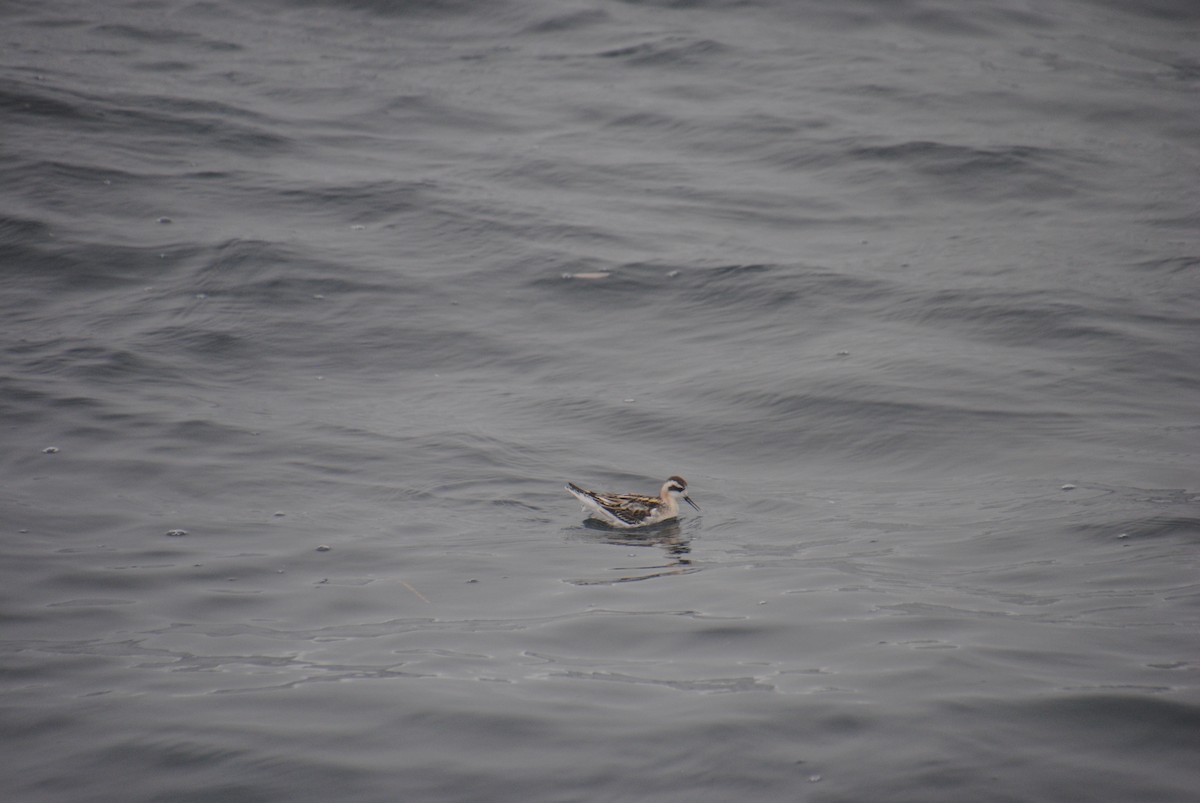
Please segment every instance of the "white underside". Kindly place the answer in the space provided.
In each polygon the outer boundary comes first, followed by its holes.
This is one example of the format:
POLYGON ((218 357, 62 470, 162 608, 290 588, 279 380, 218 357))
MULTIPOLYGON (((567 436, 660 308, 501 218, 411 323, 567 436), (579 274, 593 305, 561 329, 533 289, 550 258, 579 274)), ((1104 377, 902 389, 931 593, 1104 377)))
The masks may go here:
POLYGON ((666 520, 660 513, 656 513, 641 521, 631 524, 619 518, 593 499, 568 487, 566 489, 581 502, 583 512, 589 513, 614 527, 626 529, 649 526, 666 520))

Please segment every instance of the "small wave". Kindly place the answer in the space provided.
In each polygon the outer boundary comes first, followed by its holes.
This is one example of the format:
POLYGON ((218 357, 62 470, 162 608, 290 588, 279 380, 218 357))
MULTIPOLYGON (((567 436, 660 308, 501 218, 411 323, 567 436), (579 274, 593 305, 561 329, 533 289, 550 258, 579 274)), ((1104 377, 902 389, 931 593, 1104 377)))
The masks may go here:
POLYGON ((192 32, 165 28, 154 29, 138 25, 120 24, 104 24, 94 27, 95 31, 109 37, 150 45, 167 45, 177 48, 184 46, 192 46, 202 51, 217 52, 232 52, 242 50, 242 46, 230 41, 211 39, 192 32))
POLYGON ((871 162, 904 169, 935 184, 937 190, 976 200, 1001 200, 1015 197, 1041 199, 1069 197, 1087 189, 1082 171, 1076 169, 1080 162, 1090 161, 1076 154, 1061 150, 1022 145, 994 148, 973 147, 932 141, 910 141, 897 144, 849 147, 846 152, 848 158, 866 163, 871 162))
POLYGON ((643 67, 692 67, 712 60, 728 51, 728 47, 714 40, 696 40, 675 36, 669 36, 655 41, 611 49, 595 54, 600 58, 619 60, 632 66, 643 67))
POLYGON ((525 28, 526 32, 536 34, 556 34, 585 28, 610 21, 610 16, 607 12, 600 9, 588 9, 556 14, 531 24, 525 28))

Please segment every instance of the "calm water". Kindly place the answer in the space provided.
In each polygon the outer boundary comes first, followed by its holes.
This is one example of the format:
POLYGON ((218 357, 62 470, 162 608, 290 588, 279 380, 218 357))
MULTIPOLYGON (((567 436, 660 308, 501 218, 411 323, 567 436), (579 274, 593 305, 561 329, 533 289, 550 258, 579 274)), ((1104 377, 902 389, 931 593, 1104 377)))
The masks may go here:
POLYGON ((1184 0, 819 1, 302 0, 0 3, 0 426, 0 766, 12 801, 1072 801, 1200 800, 1200 45, 1200 7, 1184 0), (646 492, 678 472, 705 511, 641 536, 589 527, 561 483, 646 492))

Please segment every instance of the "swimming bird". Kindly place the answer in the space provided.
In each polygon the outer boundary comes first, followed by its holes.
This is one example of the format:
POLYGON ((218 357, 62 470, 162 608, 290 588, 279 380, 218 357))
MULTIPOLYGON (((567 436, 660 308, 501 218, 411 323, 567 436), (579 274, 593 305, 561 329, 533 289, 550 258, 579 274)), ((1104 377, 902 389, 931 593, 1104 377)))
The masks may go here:
POLYGON ((658 497, 633 494, 617 494, 589 491, 570 483, 565 486, 566 490, 573 495, 582 503, 584 510, 612 526, 620 528, 632 528, 654 525, 677 518, 679 511, 678 499, 682 498, 699 512, 699 506, 687 495, 687 482, 681 476, 672 476, 662 486, 658 497))

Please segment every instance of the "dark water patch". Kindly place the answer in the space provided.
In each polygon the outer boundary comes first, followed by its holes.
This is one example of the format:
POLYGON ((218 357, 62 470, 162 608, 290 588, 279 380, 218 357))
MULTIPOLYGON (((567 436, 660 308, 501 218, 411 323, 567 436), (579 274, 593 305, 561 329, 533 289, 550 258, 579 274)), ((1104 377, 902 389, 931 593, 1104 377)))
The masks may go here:
POLYGON ((29 18, 21 20, 21 25, 35 28, 48 29, 57 29, 80 28, 92 25, 92 20, 85 18, 61 16, 49 16, 41 18, 29 18))
POLYGON ((680 36, 668 36, 655 41, 606 50, 595 54, 600 58, 618 60, 630 66, 645 68, 693 68, 719 60, 731 50, 728 46, 713 40, 696 40, 680 36))
MULTIPOLYGON (((164 288, 130 297, 112 295, 104 329, 95 334, 104 343, 78 347, 60 342, 57 356, 48 353, 49 342, 25 343, 19 347, 36 373, 85 362, 96 368, 99 360, 137 371, 134 362, 161 355, 164 360, 186 353, 226 375, 232 370, 250 370, 267 355, 320 363, 322 355, 342 344, 347 347, 338 367, 385 370, 398 367, 447 368, 457 363, 485 364, 506 355, 496 339, 474 331, 467 320, 434 322, 438 311, 451 308, 431 305, 436 293, 418 293, 420 283, 325 262, 278 243, 238 240, 184 254, 177 259, 163 260, 154 252, 92 247, 92 257, 110 250, 113 259, 89 261, 86 269, 62 267, 61 280, 80 293, 90 284, 107 289, 137 281, 158 280, 164 288), (138 275, 114 255, 132 255, 165 273, 159 276, 138 275)), ((174 370, 162 376, 179 378, 174 370)))
POLYGON ((773 692, 775 687, 752 677, 710 678, 685 680, 648 678, 617 672, 584 672, 576 670, 557 671, 550 676, 578 680, 601 681, 619 683, 641 684, 664 687, 682 692, 716 693, 729 693, 755 691, 773 692))
MULTIPOLYGON (((119 132, 123 144, 142 143, 141 156, 147 156, 146 143, 155 142, 154 154, 159 156, 186 147, 190 157, 194 158, 198 144, 207 144, 245 154, 284 153, 292 146, 291 138, 270 131, 273 122, 266 116, 236 105, 213 100, 164 95, 119 93, 76 92, 39 87, 13 88, 0 95, 0 106, 8 106, 13 113, 24 113, 32 119, 43 118, 53 123, 70 121, 77 133, 96 134, 119 132)), ((133 144, 131 150, 139 152, 137 145, 133 144)))
POLYGON ((534 34, 560 34, 566 32, 585 29, 595 25, 606 23, 611 20, 611 14, 601 9, 592 9, 581 10, 558 13, 531 24, 525 28, 524 32, 534 34))
POLYGON ((192 127, 177 129, 168 128, 173 125, 187 126, 194 121, 203 121, 215 130, 222 124, 240 121, 256 124, 267 124, 273 119, 264 112, 231 102, 181 95, 173 95, 121 93, 102 97, 104 103, 115 107, 113 111, 118 114, 132 115, 132 119, 142 120, 152 124, 151 131, 158 130, 161 123, 161 133, 185 130, 194 135, 205 130, 192 127))
POLYGON ((45 202, 46 207, 54 208, 63 205, 58 199, 88 187, 107 184, 140 184, 149 177, 95 163, 70 162, 55 159, 53 160, 15 162, 4 170, 4 178, 18 184, 46 183, 50 186, 40 187, 38 192, 27 192, 26 197, 45 202))
POLYGON ((843 314, 848 307, 872 307, 892 298, 897 288, 887 281, 805 265, 749 264, 693 268, 680 267, 680 293, 685 303, 699 313, 710 312, 732 317, 737 311, 759 314, 793 311, 796 317, 790 322, 792 327, 802 329, 807 321, 825 321, 833 314, 843 314))
POLYGON ((910 291, 894 297, 883 314, 893 320, 912 320, 922 325, 945 326, 994 342, 1015 346, 1080 344, 1089 346, 1128 347, 1132 336, 1114 327, 1110 318, 1097 315, 1090 305, 1065 299, 1060 295, 1052 299, 1041 293, 956 288, 921 292, 915 298, 910 291))
MULTIPOLYGON (((31 387, 28 381, 16 379, 12 376, 0 376, 0 408, 4 413, 5 419, 14 424, 39 419, 45 415, 44 409, 51 401, 52 395, 49 390, 31 387)), ((56 399, 56 403, 63 403, 84 406, 95 404, 93 399, 82 397, 77 397, 69 401, 56 399)))
POLYGON ((264 203, 283 211, 325 216, 361 224, 392 220, 398 216, 425 212, 432 202, 424 186, 390 180, 379 182, 371 181, 348 184, 323 184, 312 182, 278 184, 264 177, 248 177, 248 181, 243 182, 249 197, 260 195, 264 203))
MULTIPOLYGON (((444 17, 475 16, 479 11, 479 5, 471 0, 402 0, 398 3, 394 0, 278 0, 282 5, 303 8, 328 8, 332 13, 348 9, 357 12, 364 12, 382 17, 431 17, 435 18, 444 17)), ((490 4, 493 14, 498 9, 506 9, 509 3, 498 1, 490 4)))
POLYGON ((252 336, 249 332, 220 331, 195 327, 175 326, 149 331, 141 338, 145 348, 170 353, 183 352, 205 361, 245 360, 260 356, 262 352, 252 344, 252 336))
MULTIPOLYGON (((822 171, 839 170, 845 167, 844 153, 837 145, 814 140, 798 133, 765 142, 760 141, 758 146, 744 148, 739 155, 749 158, 773 170, 794 171, 805 174, 822 171)), ((809 205, 820 199, 804 199, 809 205)), ((827 206, 834 206, 831 201, 822 201, 827 206)))
POLYGON ((1193 83, 1200 81, 1200 59, 1181 57, 1168 62, 1166 66, 1171 69, 1174 79, 1182 82, 1193 83))
MULTIPOLYGON (((817 21, 821 26, 848 27, 852 29, 896 27, 913 31, 936 38, 967 37, 981 38, 998 35, 993 26, 998 24, 997 18, 1007 24, 1031 24, 1039 28, 1045 24, 1041 16, 1030 13, 1012 12, 987 6, 973 7, 969 12, 957 7, 928 2, 891 3, 886 0, 851 0, 851 2, 823 2, 804 4, 803 17, 817 21)), ((761 5, 796 16, 801 7, 789 8, 786 4, 767 3, 761 5)))
POLYGON ((165 451, 178 451, 200 446, 207 446, 211 450, 232 454, 244 454, 248 446, 256 450, 263 448, 261 444, 255 441, 255 433, 243 427, 207 418, 194 418, 185 420, 153 422, 160 430, 159 436, 154 439, 157 449, 165 451))
POLYGON ((1176 22, 1200 22, 1200 9, 1191 0, 1143 0, 1133 4, 1127 3, 1122 0, 1088 0, 1088 2, 1110 7, 1115 11, 1131 16, 1142 16, 1157 20, 1176 22))
POLYGON ((138 603, 133 600, 110 598, 81 598, 52 603, 45 606, 50 608, 63 607, 101 607, 119 605, 133 605, 138 603))
POLYGON ((644 6, 654 8, 664 8, 678 10, 746 10, 754 8, 760 4, 751 0, 619 0, 623 4, 633 6, 644 6))
MULTIPOLYGON (((777 459, 788 455, 831 456, 908 462, 926 460, 948 462, 945 450, 968 449, 968 444, 982 445, 992 439, 988 433, 1009 432, 1015 427, 1026 442, 1037 438, 1040 433, 1057 433, 1074 420, 1066 411, 1022 410, 977 406, 968 402, 957 404, 930 393, 907 401, 870 382, 847 382, 838 387, 820 386, 801 392, 759 390, 711 391, 708 395, 721 414, 712 413, 703 430, 710 445, 746 454, 770 455, 777 459)), ((997 445, 987 453, 997 455, 1004 450, 997 445)), ((1008 445, 1016 445, 1017 439, 1011 438, 1008 445)))
POLYGON ((271 338, 276 346, 285 348, 297 357, 306 357, 313 343, 324 342, 327 346, 339 343, 352 350, 330 364, 330 369, 340 372, 367 372, 376 376, 394 371, 446 372, 476 368, 523 365, 537 359, 533 357, 516 355, 497 337, 481 333, 469 327, 440 327, 436 329, 400 323, 375 325, 357 329, 352 332, 338 332, 335 321, 330 321, 327 327, 315 329, 304 322, 297 322, 292 329, 292 336, 271 338))
POLYGON ((106 159, 99 159, 96 163, 86 164, 57 161, 30 161, 17 163, 0 170, 0 178, 11 182, 23 205, 31 206, 53 226, 52 233, 65 243, 85 231, 92 236, 109 241, 144 240, 145 231, 127 224, 131 217, 141 224, 150 224, 162 215, 162 208, 153 202, 149 196, 162 190, 166 183, 161 176, 132 173, 105 165, 106 159), (125 221, 127 228, 115 231, 111 223, 114 219, 125 221))
POLYGON ((47 241, 52 235, 52 229, 47 223, 41 220, 4 215, 0 218, 0 254, 7 256, 6 267, 14 262, 19 262, 22 255, 33 252, 29 243, 47 241))
MULTIPOLYGON (((221 748, 214 745, 179 740, 171 741, 165 739, 153 745, 144 744, 141 749, 148 749, 157 757, 149 759, 164 769, 175 770, 183 770, 196 765, 220 765, 249 754, 245 752, 221 748)), ((216 793, 229 792, 228 788, 216 793)))
POLYGON ((173 60, 167 60, 163 61, 155 61, 143 62, 133 65, 136 70, 152 73, 181 73, 195 71, 197 68, 196 64, 183 61, 173 60))
POLYGON ((1200 705, 1184 699, 1174 699, 1148 695, 1111 693, 1059 696, 1020 704, 1021 720, 1045 721, 1051 731, 1066 731, 1079 734, 1076 746, 1094 749, 1104 745, 1142 754, 1163 756, 1169 765, 1176 763, 1181 745, 1200 746, 1200 705))
MULTIPOLYGON (((656 162, 619 162, 579 159, 569 161, 539 158, 525 158, 487 171, 488 178, 510 184, 514 187, 554 193, 557 197, 565 195, 583 197, 595 194, 605 194, 625 197, 659 181, 668 182, 680 180, 684 172, 678 166, 656 162)), ((627 241, 621 231, 600 226, 577 223, 572 225, 576 231, 615 242, 627 241)), ((553 225, 550 220, 540 220, 541 226, 529 225, 523 233, 534 241, 550 240, 554 229, 546 229, 544 234, 541 227, 553 225)), ((651 131, 650 136, 667 137, 664 132, 651 131)), ((555 228, 562 231, 568 224, 558 221, 555 228)), ((487 215, 494 217, 496 212, 488 210, 487 215)), ((637 132, 635 136, 641 136, 646 132, 637 132)))
POLYGON ((1136 270, 1143 271, 1153 274, 1181 275, 1190 276, 1200 274, 1200 257, 1188 255, 1179 255, 1148 260, 1138 263, 1133 266, 1136 270))
POLYGON ((574 398, 553 399, 535 403, 529 407, 538 411, 539 416, 566 426, 576 427, 589 426, 599 433, 619 433, 620 442, 669 443, 678 438, 689 438, 695 423, 682 420, 668 409, 649 409, 644 406, 632 405, 610 397, 609 399, 591 398, 586 399, 574 398))
POLYGON ((317 302, 357 294, 368 294, 374 297, 400 296, 407 288, 402 279, 385 282, 378 277, 367 277, 361 272, 322 260, 316 255, 292 244, 256 239, 233 239, 189 255, 187 286, 197 300, 239 299, 250 304, 261 302, 270 306, 317 302))
POLYGON ((196 154, 196 140, 212 147, 245 156, 284 156, 298 145, 293 138, 275 133, 264 126, 237 123, 230 119, 211 117, 183 117, 152 114, 130 110, 123 113, 128 119, 126 123, 133 126, 144 125, 144 137, 150 140, 156 139, 163 152, 171 152, 196 154), (180 138, 192 140, 189 147, 178 147, 180 138))
POLYGON ((1138 491, 1134 493, 1134 497, 1137 501, 1150 503, 1158 505, 1170 505, 1181 504, 1185 505, 1200 504, 1200 492, 1192 491, 1185 489, 1156 489, 1145 491, 1138 491))
MULTIPOLYGON (((699 118, 694 114, 681 116, 674 124, 674 128, 687 135, 673 146, 685 146, 709 157, 718 158, 723 162, 763 166, 772 171, 794 170, 807 175, 840 166, 846 157, 841 143, 820 138, 816 135, 834 125, 829 118, 798 110, 789 116, 783 111, 771 113, 748 110, 741 114, 699 118), (737 148, 731 149, 730 142, 737 142, 737 148)), ((791 196, 791 202, 808 206, 823 204, 829 209, 836 205, 828 199, 786 191, 791 196)), ((641 115, 630 115, 629 121, 636 121, 641 115)))
POLYGON ((925 180, 938 191, 975 201, 991 201, 1011 199, 1060 199, 1074 196, 1087 189, 1086 172, 1075 169, 1088 161, 1077 155, 1041 147, 1017 145, 999 148, 981 148, 930 141, 912 141, 894 145, 852 147, 847 149, 846 156, 860 162, 872 162, 902 169, 925 180))
POLYGON ((72 377, 88 381, 122 383, 137 379, 148 380, 155 382, 179 382, 186 376, 171 359, 155 359, 149 355, 121 348, 96 345, 77 345, 60 349, 56 353, 28 363, 29 372, 38 374, 72 377))
MULTIPOLYGON (((330 780, 337 774, 329 768, 309 765, 307 769, 239 738, 232 738, 217 728, 183 738, 168 728, 150 728, 140 736, 112 740, 96 746, 78 759, 91 765, 90 773, 97 778, 108 779, 108 769, 114 765, 126 767, 138 777, 125 785, 129 795, 143 800, 174 800, 196 803, 215 798, 243 803, 264 803, 277 798, 293 783, 300 782, 311 790, 324 777, 330 780)), ((348 791, 355 788, 354 780, 346 778, 348 791)), ((332 791, 332 787, 320 785, 325 790, 332 791)))
MULTIPOLYGON (((516 110, 457 102, 450 98, 429 94, 408 93, 391 96, 360 118, 354 114, 346 121, 351 124, 359 123, 386 130, 391 138, 403 132, 438 131, 459 138, 478 132, 489 132, 493 134, 522 133, 528 130, 516 110)), ((423 147, 433 144, 421 138, 419 144, 423 147)))
MULTIPOLYGON (((65 294, 57 297, 42 294, 35 308, 47 316, 46 323, 65 310, 55 308, 64 296, 75 297, 91 294, 94 301, 99 293, 110 292, 115 294, 132 293, 148 284, 171 279, 172 255, 183 258, 199 250, 190 248, 155 247, 91 242, 84 245, 73 237, 59 238, 52 244, 40 247, 14 267, 25 287, 36 287, 41 292, 65 294)), ((131 306, 138 306, 140 294, 123 296, 122 300, 131 306)))
POLYGON ((479 200, 477 194, 457 192, 447 196, 430 198, 428 203, 418 207, 385 226, 389 237, 395 237, 396 247, 417 264, 443 266, 453 271, 451 275, 457 278, 465 273, 494 276, 507 265, 518 266, 544 259, 548 253, 558 257, 562 254, 554 248, 554 241, 603 244, 624 241, 624 235, 619 232, 609 232, 593 225, 547 220, 540 206, 516 203, 503 205, 479 200), (442 248, 448 242, 454 243, 454 249, 442 248))
POLYGON ((9 81, 0 87, 0 111, 7 115, 28 115, 32 117, 44 117, 54 122, 65 123, 77 123, 83 121, 96 119, 95 113, 87 111, 85 106, 76 100, 68 100, 56 96, 70 96, 74 94, 40 83, 25 83, 9 81))
POLYGON ((613 305, 620 298, 621 308, 656 307, 668 300, 681 313, 674 326, 698 342, 729 338, 728 328, 734 328, 742 335, 767 330, 782 338, 816 330, 851 308, 870 309, 886 304, 894 295, 895 286, 886 281, 812 266, 771 264, 735 264, 713 265, 665 261, 619 264, 588 264, 584 270, 558 278, 546 276, 538 278, 532 285, 555 290, 560 297, 613 305), (706 326, 696 326, 697 316, 703 316, 706 326))
POLYGON ((622 132, 626 142, 631 135, 650 140, 646 135, 653 133, 659 139, 669 139, 677 143, 686 137, 689 141, 705 127, 695 120, 657 110, 639 110, 631 113, 623 113, 604 122, 604 128, 622 132))
POLYGON ((255 182, 255 174, 236 170, 198 170, 180 174, 179 179, 191 181, 211 182, 219 184, 223 183, 231 185, 243 184, 251 187, 255 182))
POLYGON ((442 506, 452 502, 455 506, 492 510, 496 505, 513 506, 522 502, 514 496, 514 489, 537 484, 528 477, 540 467, 540 455, 529 449, 494 437, 446 428, 426 434, 401 438, 376 455, 394 473, 382 483, 393 488, 396 498, 426 500, 442 506), (429 465, 443 465, 448 462, 456 467, 433 480, 423 475, 429 465))
POLYGON ((150 28, 127 24, 100 24, 93 29, 104 36, 150 45, 161 45, 173 47, 189 45, 201 51, 225 53, 238 51, 243 49, 241 45, 229 41, 209 39, 195 32, 164 28, 150 28))
MULTIPOLYGON (((786 230, 795 232, 828 230, 843 228, 857 234, 867 228, 896 226, 895 219, 891 220, 847 214, 847 210, 820 199, 800 200, 785 192, 762 191, 718 190, 705 188, 680 192, 653 205, 655 212, 669 219, 684 220, 702 219, 710 227, 736 227, 770 233, 786 230)), ((802 249, 787 254, 803 253, 802 249)))
MULTIPOLYGON (((1141 518, 1118 520, 1108 523, 1100 523, 1074 526, 1072 529, 1086 536, 1109 544, 1115 540, 1131 542, 1158 539, 1178 539, 1185 543, 1200 543, 1200 517, 1183 515, 1153 515, 1141 518)), ((1191 504, 1200 504, 1200 499, 1193 499, 1191 504)))
POLYGON ((80 102, 81 115, 86 117, 81 132, 102 135, 118 131, 122 136, 110 146, 146 158, 153 156, 161 159, 171 154, 186 154, 190 160, 195 158, 199 148, 206 146, 229 150, 242 155, 283 155, 294 145, 293 139, 270 130, 274 123, 262 116, 241 108, 220 102, 158 95, 119 94, 110 96, 91 96, 80 102))
POLYGON ((903 15, 900 19, 906 26, 935 35, 950 36, 990 37, 994 34, 987 26, 980 24, 987 16, 964 13, 962 9, 916 8, 900 10, 903 15))
MULTIPOLYGON (((806 3, 801 6, 770 2, 752 4, 788 18, 793 25, 799 20, 818 29, 857 31, 872 29, 879 32, 891 29, 911 32, 942 41, 960 37, 1002 37, 1014 27, 1027 27, 1040 30, 1052 25, 1053 17, 1021 9, 995 8, 993 4, 973 6, 969 11, 955 6, 933 2, 918 2, 892 3, 885 0, 851 0, 851 2, 826 2, 806 3)), ((732 4, 738 0, 727 0, 732 4)))
POLYGON ((967 8, 935 2, 908 2, 897 4, 883 0, 859 0, 845 4, 820 4, 839 14, 847 14, 865 25, 896 25, 945 41, 953 37, 998 38, 1013 36, 1024 30, 1043 32, 1061 29, 1063 25, 1061 18, 1049 11, 1010 7, 1005 4, 988 4, 967 8))

